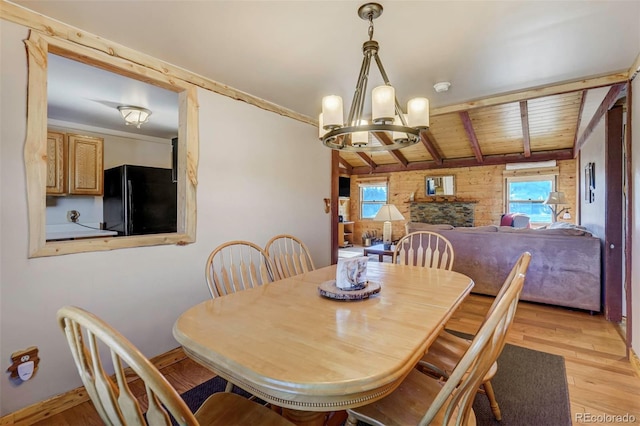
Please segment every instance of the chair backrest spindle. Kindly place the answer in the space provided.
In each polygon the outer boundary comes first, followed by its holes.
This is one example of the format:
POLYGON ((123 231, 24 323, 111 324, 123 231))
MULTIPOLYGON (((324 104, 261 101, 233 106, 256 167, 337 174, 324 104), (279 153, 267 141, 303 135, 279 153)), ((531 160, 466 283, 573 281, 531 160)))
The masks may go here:
POLYGON ((454 253, 453 248, 449 240, 439 234, 428 231, 418 231, 406 235, 397 242, 393 257, 393 263, 427 267, 428 268, 444 269, 451 270, 453 265, 454 257, 454 253))
POLYGON ((275 235, 266 245, 265 249, 272 261, 280 278, 286 278, 314 270, 315 266, 309 252, 308 248, 301 240, 294 236, 286 234, 275 235))
POLYGON ((267 253, 260 247, 252 242, 236 240, 225 243, 214 249, 207 259, 205 271, 206 280, 212 297, 218 297, 239 291, 260 286, 278 279, 277 271, 267 253))

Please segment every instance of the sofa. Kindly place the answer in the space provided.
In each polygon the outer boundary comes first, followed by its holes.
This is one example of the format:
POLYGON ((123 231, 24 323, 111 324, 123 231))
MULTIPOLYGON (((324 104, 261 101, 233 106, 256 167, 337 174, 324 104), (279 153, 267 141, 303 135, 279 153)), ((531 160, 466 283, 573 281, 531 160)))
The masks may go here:
POLYGON ((532 257, 521 296, 521 300, 561 306, 597 312, 601 312, 601 243, 599 238, 593 236, 583 228, 567 225, 563 228, 543 229, 515 228, 508 226, 454 227, 450 225, 439 225, 410 222, 405 225, 407 233, 423 230, 436 232, 449 240, 453 246, 454 254, 453 270, 464 274, 472 278, 475 284, 472 292, 482 294, 495 296, 519 255, 525 251, 529 251, 532 257))

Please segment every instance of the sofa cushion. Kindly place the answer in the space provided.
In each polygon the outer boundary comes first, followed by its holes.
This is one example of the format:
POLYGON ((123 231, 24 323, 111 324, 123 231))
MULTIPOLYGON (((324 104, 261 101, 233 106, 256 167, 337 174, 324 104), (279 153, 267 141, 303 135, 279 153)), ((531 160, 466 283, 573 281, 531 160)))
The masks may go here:
POLYGON ((587 231, 582 227, 569 227, 550 229, 552 228, 513 228, 509 226, 501 226, 497 228, 498 232, 505 233, 528 234, 540 235, 555 236, 592 236, 592 234, 587 231))
POLYGON ((456 231, 469 232, 496 232, 498 231, 498 227, 494 225, 486 225, 488 226, 468 227, 456 227, 455 229, 456 231))
POLYGON ((407 222, 405 226, 406 233, 409 233, 419 231, 429 231, 450 230, 455 228, 452 225, 446 224, 432 224, 416 222, 407 222))

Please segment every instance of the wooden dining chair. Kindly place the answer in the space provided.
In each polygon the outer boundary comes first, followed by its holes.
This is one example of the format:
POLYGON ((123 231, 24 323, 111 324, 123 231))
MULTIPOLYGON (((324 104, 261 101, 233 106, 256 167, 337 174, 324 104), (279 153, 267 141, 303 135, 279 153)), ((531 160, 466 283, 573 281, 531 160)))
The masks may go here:
POLYGON ((266 243, 265 250, 273 263, 280 278, 282 279, 286 278, 314 270, 315 266, 309 251, 306 245, 301 240, 294 236, 286 234, 281 234, 275 236, 266 243))
POLYGON ((453 265, 454 257, 453 247, 448 239, 438 233, 427 231, 418 231, 408 234, 399 240, 395 247, 393 258, 393 263, 395 263, 441 269, 451 270, 453 265))
POLYGON ((237 240, 224 243, 213 250, 207 259, 205 273, 208 286, 212 297, 217 297, 243 290, 260 286, 278 279, 277 273, 267 253, 259 246, 251 242, 237 240))
POLYGON ((208 398, 195 413, 191 412, 179 394, 149 360, 128 340, 116 330, 95 315, 78 307, 67 306, 60 309, 57 314, 58 321, 65 334, 80 376, 90 398, 105 425, 171 425, 171 416, 180 425, 207 425, 254 424, 278 426, 293 425, 285 419, 266 407, 233 393, 215 393, 208 398), (132 373, 125 371, 125 364, 144 382, 148 404, 147 410, 144 414, 141 406, 128 385, 132 373), (114 376, 108 376, 103 364, 102 353, 109 353, 107 364, 112 364, 115 371, 114 376))
MULTIPOLYGON (((439 379, 446 380, 451 374, 453 370, 470 346, 472 341, 455 335, 445 330, 443 330, 429 348, 418 368, 422 372, 439 379)), ((526 277, 532 254, 525 252, 520 255, 500 289, 485 318, 487 320, 514 281, 514 277, 520 274, 526 277)), ((487 396, 492 411, 496 420, 501 421, 501 412, 491 382, 497 371, 497 362, 493 364, 483 378, 479 391, 487 396)))
POLYGON ((416 369, 412 369, 404 380, 393 392, 381 399, 365 406, 348 409, 347 426, 355 426, 359 420, 375 426, 390 425, 475 425, 476 421, 472 406, 478 388, 487 372, 495 362, 504 347, 507 333, 513 321, 524 282, 524 275, 518 274, 513 279, 504 295, 478 331, 471 344, 449 377, 444 383, 420 372, 416 369))

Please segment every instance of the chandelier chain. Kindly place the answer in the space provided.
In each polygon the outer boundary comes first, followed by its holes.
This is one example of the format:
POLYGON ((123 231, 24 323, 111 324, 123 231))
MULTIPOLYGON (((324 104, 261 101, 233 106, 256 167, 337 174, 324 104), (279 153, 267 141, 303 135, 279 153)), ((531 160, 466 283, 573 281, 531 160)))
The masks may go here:
POLYGON ((369 13, 368 17, 369 21, 369 25, 368 32, 370 42, 372 40, 373 40, 374 29, 373 18, 373 13, 369 13))

